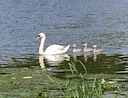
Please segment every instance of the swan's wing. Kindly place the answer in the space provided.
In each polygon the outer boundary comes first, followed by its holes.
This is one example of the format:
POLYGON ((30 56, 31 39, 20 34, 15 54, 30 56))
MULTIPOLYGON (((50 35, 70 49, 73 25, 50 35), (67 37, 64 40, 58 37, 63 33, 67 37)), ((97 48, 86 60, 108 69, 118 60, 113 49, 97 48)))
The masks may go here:
POLYGON ((64 50, 66 50, 64 46, 60 45, 59 45, 53 44, 55 45, 50 45, 47 49, 46 47, 45 54, 61 54, 67 52, 64 50))

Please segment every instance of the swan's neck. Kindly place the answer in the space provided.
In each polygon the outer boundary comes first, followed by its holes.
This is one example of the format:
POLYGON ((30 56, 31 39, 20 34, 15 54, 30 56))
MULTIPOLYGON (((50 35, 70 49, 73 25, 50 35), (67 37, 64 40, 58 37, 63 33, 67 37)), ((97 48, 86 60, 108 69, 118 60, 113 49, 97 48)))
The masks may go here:
POLYGON ((76 52, 76 48, 75 49, 74 47, 73 52, 76 52))
POLYGON ((39 48, 39 54, 44 54, 44 50, 43 52, 44 46, 45 38, 44 36, 41 40, 39 48))
POLYGON ((96 48, 95 49, 94 47, 93 52, 96 52, 96 48))
POLYGON ((84 51, 88 50, 87 49, 87 46, 85 46, 84 51))

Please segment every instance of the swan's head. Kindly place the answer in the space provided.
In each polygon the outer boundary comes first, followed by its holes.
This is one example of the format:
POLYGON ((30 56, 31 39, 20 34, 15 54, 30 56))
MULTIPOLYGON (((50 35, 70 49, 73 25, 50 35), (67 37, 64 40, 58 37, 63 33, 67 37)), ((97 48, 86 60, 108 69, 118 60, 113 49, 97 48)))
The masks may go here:
POLYGON ((73 44, 73 48, 76 48, 76 44, 73 44))
POLYGON ((38 33, 37 39, 44 38, 45 36, 45 34, 44 33, 40 33, 39 35, 38 33))
POLYGON ((93 44, 93 48, 96 48, 98 46, 94 45, 93 44))
POLYGON ((86 47, 87 47, 87 43, 84 43, 83 46, 86 47))

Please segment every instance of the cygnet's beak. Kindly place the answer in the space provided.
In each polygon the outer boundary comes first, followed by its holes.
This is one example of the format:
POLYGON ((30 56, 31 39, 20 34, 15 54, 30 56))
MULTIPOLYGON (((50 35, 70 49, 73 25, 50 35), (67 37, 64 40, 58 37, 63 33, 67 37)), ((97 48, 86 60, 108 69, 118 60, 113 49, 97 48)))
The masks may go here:
POLYGON ((37 40, 41 38, 39 34, 37 37, 37 40))

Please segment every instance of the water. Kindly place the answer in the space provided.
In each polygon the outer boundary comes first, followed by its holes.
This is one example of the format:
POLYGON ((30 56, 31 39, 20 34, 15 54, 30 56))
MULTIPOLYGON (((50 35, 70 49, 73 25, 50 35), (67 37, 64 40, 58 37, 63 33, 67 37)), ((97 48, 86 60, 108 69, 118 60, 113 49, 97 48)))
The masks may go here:
MULTIPOLYGON (((88 43, 89 47, 92 47, 93 44, 96 44, 99 48, 103 49, 103 54, 127 54, 128 44, 127 45, 128 39, 128 33, 127 35, 128 27, 127 29, 128 23, 128 17, 127 9, 128 9, 127 5, 128 1, 127 0, 121 1, 120 0, 114 1, 105 1, 97 0, 99 1, 81 0, 72 0, 68 1, 68 0, 63 1, 61 0, 49 1, 45 0, 41 1, 40 0, 32 1, 34 0, 29 1, 25 0, 19 1, 14 1, 2 0, 0 3, 1 7, 0 8, 1 12, 0 19, 0 28, 1 32, 0 41, 0 64, 7 64, 12 62, 12 58, 23 58, 29 55, 38 55, 39 41, 36 40, 36 36, 41 32, 45 32, 47 37, 45 44, 45 48, 50 45, 55 43, 60 44, 66 45, 70 44, 71 45, 75 43, 79 48, 82 48, 83 41, 84 42, 88 43)), ((73 55, 72 50, 72 46, 67 53, 72 57, 73 55)), ((83 53, 79 55, 83 56, 83 53)))
MULTIPOLYGON (((1 44, 0 51, 1 51, 0 58, 1 58, 0 62, 3 63, 7 63, 10 58, 13 57, 20 57, 31 54, 37 54, 38 52, 39 41, 36 40, 36 36, 41 32, 45 32, 47 37, 47 39, 45 44, 46 48, 49 45, 54 43, 66 45, 69 44, 77 44, 77 46, 81 48, 83 43, 81 42, 87 42, 90 47, 94 44, 97 44, 98 47, 103 49, 105 54, 106 53, 127 53, 128 44, 127 43, 128 39, 127 35, 128 27, 127 29, 128 23, 127 15, 128 17, 127 10, 127 5, 128 1, 122 1, 118 0, 114 2, 115 1, 103 1, 99 0, 97 1, 83 0, 77 1, 79 0, 72 0, 68 1, 68 0, 63 1, 61 0, 49 1, 45 0, 41 1, 40 0, 32 1, 34 0, 29 1, 25 0, 21 1, 14 1, 2 0, 0 3, 1 7, 0 8, 1 12, 0 21, 1 26, 0 27, 1 32, 0 41, 0 46, 1 44)), ((69 54, 70 52, 71 54, 72 50, 70 47, 69 54)))
MULTIPOLYGON (((69 44, 77 44, 78 47, 82 48, 83 41, 84 42, 88 43, 88 44, 91 48, 93 44, 97 44, 98 48, 100 48, 104 50, 103 54, 110 54, 117 53, 127 54, 128 44, 127 45, 128 40, 128 36, 127 32, 128 30, 127 26, 128 26, 127 19, 128 21, 127 5, 128 1, 127 0, 123 1, 118 0, 114 2, 115 1, 103 1, 99 0, 95 2, 96 1, 84 0, 72 0, 68 1, 68 0, 63 1, 61 0, 49 1, 45 0, 41 1, 40 0, 32 1, 34 0, 29 1, 25 0, 19 1, 14 1, 2 0, 0 3, 1 7, 0 8, 1 12, 0 21, 0 31, 1 29, 0 43, 1 47, 0 48, 0 63, 2 64, 10 62, 12 57, 24 57, 31 54, 36 55, 38 54, 39 41, 36 40, 36 36, 41 32, 45 32, 47 37, 47 39, 45 43, 45 47, 49 46, 49 45, 54 43, 66 45, 69 44)), ((72 48, 71 47, 68 54, 72 54, 72 48)))
MULTIPOLYGON (((0 2, 0 69, 13 68, 33 68, 41 66, 41 68, 52 68, 51 70, 55 72, 65 69, 68 70, 67 64, 71 61, 78 63, 77 60, 79 60, 83 62, 87 68, 88 73, 95 73, 93 74, 99 73, 110 74, 108 73, 115 74, 128 74, 128 61, 127 63, 128 57, 128 14, 127 12, 128 8, 128 0, 114 0, 116 1, 110 0, 107 1, 105 0, 48 0, 2 0, 0 2), (50 45, 55 43, 65 45, 65 46, 69 44, 72 45, 75 43, 77 47, 82 48, 83 41, 84 42, 88 43, 89 48, 90 47, 95 44, 104 51, 100 55, 94 56, 92 52, 86 55, 82 52, 82 53, 73 54, 71 46, 66 57, 61 56, 57 57, 42 57, 38 56, 38 49, 40 41, 35 39, 40 32, 45 32, 46 36, 45 48, 50 45), (55 59, 60 61, 52 61, 51 58, 55 59)), ((78 69, 81 73, 84 70, 77 66, 78 69)), ((5 74, 2 71, 1 74, 5 74)), ((65 78, 62 75, 61 78, 65 78)))

